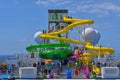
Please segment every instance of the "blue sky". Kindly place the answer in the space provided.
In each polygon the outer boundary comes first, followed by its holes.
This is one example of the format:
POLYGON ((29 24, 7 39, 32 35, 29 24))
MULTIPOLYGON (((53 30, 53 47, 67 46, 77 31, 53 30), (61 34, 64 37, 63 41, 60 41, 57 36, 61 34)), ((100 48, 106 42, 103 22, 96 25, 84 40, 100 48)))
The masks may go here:
POLYGON ((48 9, 68 9, 69 11, 69 15, 74 17, 77 18, 92 19, 94 20, 94 24, 89 26, 96 29, 101 33, 101 37, 100 41, 98 45, 102 45, 108 47, 114 48, 116 52, 114 53, 119 54, 120 52, 120 46, 119 42, 120 38, 119 33, 120 35, 120 0, 76 0, 0 0, 0 55, 17 54, 23 53, 27 53, 26 49, 25 48, 30 45, 32 44, 36 44, 33 38, 35 32, 40 31, 44 29, 47 29, 48 11, 48 9))

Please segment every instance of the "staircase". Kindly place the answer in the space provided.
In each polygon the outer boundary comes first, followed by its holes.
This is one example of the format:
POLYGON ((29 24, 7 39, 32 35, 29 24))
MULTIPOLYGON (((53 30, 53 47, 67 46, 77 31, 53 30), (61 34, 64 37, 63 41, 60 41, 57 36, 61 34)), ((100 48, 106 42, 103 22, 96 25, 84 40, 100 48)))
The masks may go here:
POLYGON ((109 66, 114 67, 115 67, 120 64, 120 58, 119 58, 115 60, 111 63, 110 64, 109 66))

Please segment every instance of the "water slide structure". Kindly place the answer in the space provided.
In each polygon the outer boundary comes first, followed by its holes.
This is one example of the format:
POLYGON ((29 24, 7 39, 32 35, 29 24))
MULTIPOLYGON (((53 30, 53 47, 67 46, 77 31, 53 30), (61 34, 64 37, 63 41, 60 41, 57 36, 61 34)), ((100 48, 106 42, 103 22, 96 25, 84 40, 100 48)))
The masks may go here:
MULTIPOLYGON (((96 46, 91 46, 93 45, 89 42, 84 42, 76 40, 73 40, 66 38, 58 36, 55 36, 63 33, 64 33, 73 28, 79 25, 89 24, 93 24, 94 21, 93 20, 79 19, 71 18, 63 17, 63 21, 65 22, 69 22, 72 23, 66 26, 66 27, 61 30, 53 32, 41 34, 40 37, 41 38, 45 39, 49 39, 58 40, 62 42, 49 44, 48 43, 46 44, 41 44, 31 45, 26 48, 26 50, 30 52, 34 52, 38 51, 39 48, 39 54, 41 58, 50 59, 65 59, 69 57, 69 56, 73 54, 73 51, 68 49, 69 45, 70 47, 69 43, 80 44, 84 44, 86 49, 90 50, 94 50, 97 52, 93 52, 85 53, 84 52, 83 57, 87 57, 98 56, 98 55, 103 56, 106 54, 108 54, 109 55, 114 53, 114 50, 111 48, 102 47, 96 46), (98 52, 99 50, 99 54, 98 52)), ((80 55, 75 56, 77 57, 80 55)))
POLYGON ((106 54, 106 55, 110 55, 114 53, 114 50, 111 48, 102 47, 96 46, 91 46, 93 45, 89 42, 85 42, 77 40, 72 40, 67 38, 56 36, 55 35, 61 34, 66 32, 71 29, 79 25, 89 24, 93 24, 94 21, 92 20, 78 19, 71 18, 63 17, 64 22, 71 22, 71 24, 67 25, 64 29, 54 32, 47 33, 43 34, 40 35, 40 38, 46 39, 50 39, 57 40, 69 43, 80 44, 84 44, 86 49, 91 50, 99 51, 100 52, 96 52, 84 53, 83 56, 87 56, 89 57, 96 56, 100 56, 98 55, 103 56, 106 54))
POLYGON ((52 60, 61 59, 65 59, 69 56, 73 54, 73 51, 68 49, 68 47, 71 45, 67 43, 60 42, 60 43, 45 44, 41 44, 31 45, 26 48, 27 51, 32 52, 33 52, 33 53, 37 51, 38 52, 39 50, 39 54, 41 58, 48 59, 54 59, 52 60))
POLYGON ((82 49, 81 51, 79 50, 75 50, 73 56, 72 54, 69 58, 75 59, 79 57, 83 54, 83 53, 82 49))
MULTIPOLYGON (((41 33, 40 38, 46 39, 50 39, 57 40, 69 43, 77 44, 81 44, 85 45, 85 47, 86 49, 95 51, 97 52, 91 52, 83 53, 83 55, 81 55, 87 59, 87 61, 89 61, 89 57, 98 56, 110 55, 114 53, 114 50, 111 48, 102 47, 98 46, 93 46, 92 43, 88 42, 84 42, 77 40, 72 40, 67 38, 56 36, 56 35, 64 33, 73 28, 79 25, 89 24, 93 24, 94 21, 92 20, 79 19, 71 18, 63 17, 64 22, 68 22, 72 23, 68 25, 63 29, 58 31, 42 34, 41 33)), ((96 73, 100 73, 100 69, 97 67, 93 67, 93 71, 96 73)), ((80 55, 76 55, 78 56, 73 55, 73 56, 70 57, 74 57, 75 56, 76 58, 80 55)), ((47 53, 43 53, 41 54, 40 52, 40 55, 45 54, 47 53)), ((65 54, 67 54, 66 52, 65 54)))
POLYGON ((114 66, 115 67, 119 65, 120 65, 120 58, 117 58, 119 59, 113 60, 114 61, 110 63, 109 66, 114 66))

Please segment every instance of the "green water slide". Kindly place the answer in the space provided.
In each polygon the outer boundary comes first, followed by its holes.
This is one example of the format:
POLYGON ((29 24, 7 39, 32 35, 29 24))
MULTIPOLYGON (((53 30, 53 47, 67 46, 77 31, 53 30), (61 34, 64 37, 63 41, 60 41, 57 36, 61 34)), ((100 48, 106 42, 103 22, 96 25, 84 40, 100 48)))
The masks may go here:
POLYGON ((39 55, 41 58, 48 59, 54 59, 52 60, 60 59, 64 59, 68 58, 71 54, 72 56, 73 51, 72 53, 72 50, 70 50, 67 48, 71 45, 67 43, 54 43, 52 44, 41 44, 31 45, 26 48, 27 51, 30 52, 38 52, 37 48, 38 50, 39 48, 39 55))

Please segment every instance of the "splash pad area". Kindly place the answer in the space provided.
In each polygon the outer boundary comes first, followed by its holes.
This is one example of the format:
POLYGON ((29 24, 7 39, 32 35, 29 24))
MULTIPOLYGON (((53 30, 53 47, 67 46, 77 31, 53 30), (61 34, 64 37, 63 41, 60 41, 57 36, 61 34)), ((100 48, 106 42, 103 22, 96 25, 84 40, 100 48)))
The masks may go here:
MULTIPOLYGON (((23 67, 19 66, 19 73, 20 77, 17 79, 22 78, 30 78, 51 79, 90 79, 92 80, 110 78, 119 78, 119 70, 117 67, 113 67, 108 64, 106 60, 108 56, 113 54, 114 53, 114 49, 101 46, 97 46, 98 43, 101 35, 100 34, 97 30, 90 27, 94 22, 93 20, 83 19, 79 19, 68 16, 68 10, 48 10, 48 29, 46 30, 40 31, 36 33, 35 32, 34 39, 37 43, 38 44, 33 44, 26 47, 26 49, 31 55, 32 56, 31 59, 34 58, 34 54, 38 54, 40 59, 31 66, 25 66, 23 67), (70 34, 72 31, 76 31, 73 29, 75 28, 78 34, 74 33, 70 34), (70 38, 77 35, 78 39, 70 38), (29 71, 33 71, 32 73, 29 71), (87 24, 87 28, 86 26, 87 24)), ((27 65, 28 62, 27 62, 23 64, 26 65, 27 65)), ((32 61, 29 61, 29 63, 32 63, 32 61)))
MULTIPOLYGON (((105 59, 108 55, 112 55, 114 52, 115 51, 111 48, 107 48, 102 46, 95 46, 99 41, 100 37, 100 33, 96 30, 92 28, 88 27, 84 27, 83 25, 93 24, 94 22, 93 20, 81 19, 77 19, 70 16, 68 16, 68 10, 48 10, 48 30, 44 30, 41 32, 37 32, 34 37, 35 41, 39 44, 34 45, 30 45, 25 49, 31 53, 38 53, 41 59, 46 60, 44 59, 58 60, 58 61, 57 65, 58 69, 57 74, 67 76, 65 77, 70 79, 73 78, 79 78, 77 79, 83 78, 87 79, 91 78, 108 78, 110 77, 105 77, 103 71, 102 73, 100 72, 104 69, 101 67, 106 67, 104 70, 106 70, 106 74, 107 72, 106 68, 111 66, 108 66, 106 61, 105 59), (76 28, 77 26, 77 30, 79 39, 78 40, 72 39, 70 39, 69 36, 75 36, 75 34, 71 35, 69 33, 74 29, 72 28, 76 28), (71 44, 73 44, 77 46, 76 49, 74 45, 74 49, 70 49, 71 44), (64 62, 66 59, 66 64, 63 64, 64 62), (67 67, 64 71, 64 69, 65 65, 67 67), (83 36, 81 37, 79 37, 79 36, 83 36), (62 67, 63 65, 64 67, 62 67), (53 42, 55 43, 52 43, 53 42)), ((51 70, 52 72, 53 67, 55 67, 54 64, 57 64, 53 62, 48 62, 46 63, 46 67, 48 63, 50 67, 51 66, 48 70, 51 70)), ((53 70, 54 72, 46 73, 49 74, 56 72, 53 70)), ((119 75, 117 72, 114 74, 119 75)), ((117 79, 120 76, 116 76, 117 79)), ((45 72, 41 73, 44 74, 44 73, 45 72)), ((109 76, 108 74, 107 76, 109 76)))
MULTIPOLYGON (((53 62, 49 62, 45 63, 46 65, 46 67, 48 63, 50 67, 51 66, 48 70, 51 70, 51 72, 45 75, 50 74, 55 72, 55 74, 57 73, 58 75, 67 76, 63 78, 67 78, 69 79, 73 78, 82 79, 84 78, 86 79, 99 78, 110 78, 109 75, 110 77, 109 73, 106 77, 105 72, 107 74, 108 69, 115 68, 113 69, 118 70, 118 68, 108 66, 107 62, 106 61, 106 57, 113 54, 114 52, 115 51, 111 48, 104 47, 100 45, 101 46, 95 46, 99 41, 100 37, 100 33, 96 30, 87 26, 88 27, 84 27, 84 26, 89 24, 89 25, 94 23, 94 21, 93 20, 81 19, 77 19, 70 16, 68 16, 68 10, 48 10, 48 30, 44 30, 36 33, 34 37, 35 41, 39 44, 29 46, 25 49, 31 53, 38 53, 41 59, 42 60, 51 59, 53 62), (69 36, 76 36, 74 35, 76 34, 70 35, 70 31, 74 30, 73 29, 73 28, 77 28, 78 35, 79 39, 78 40, 74 39, 70 39, 69 36), (74 46, 74 50, 69 47, 73 44, 77 46, 74 46), (53 68, 54 66, 56 70, 58 66, 58 71, 53 70, 53 68), (54 61, 54 60, 58 60, 58 63, 55 62, 54 61), (57 64, 57 67, 55 67, 55 64, 57 64), (65 61, 66 59, 66 63, 65 61), (80 37, 81 36, 83 37, 80 37), (55 43, 52 43, 53 42, 55 43), (104 67, 106 68, 103 68, 104 67)), ((115 72, 114 72, 110 74, 115 74, 114 78, 119 78, 118 73, 117 71, 115 72)), ((44 74, 44 73, 45 72, 41 73, 44 74)), ((46 78, 48 77, 43 77, 46 78)), ((61 76, 60 78, 62 78, 61 76)))

